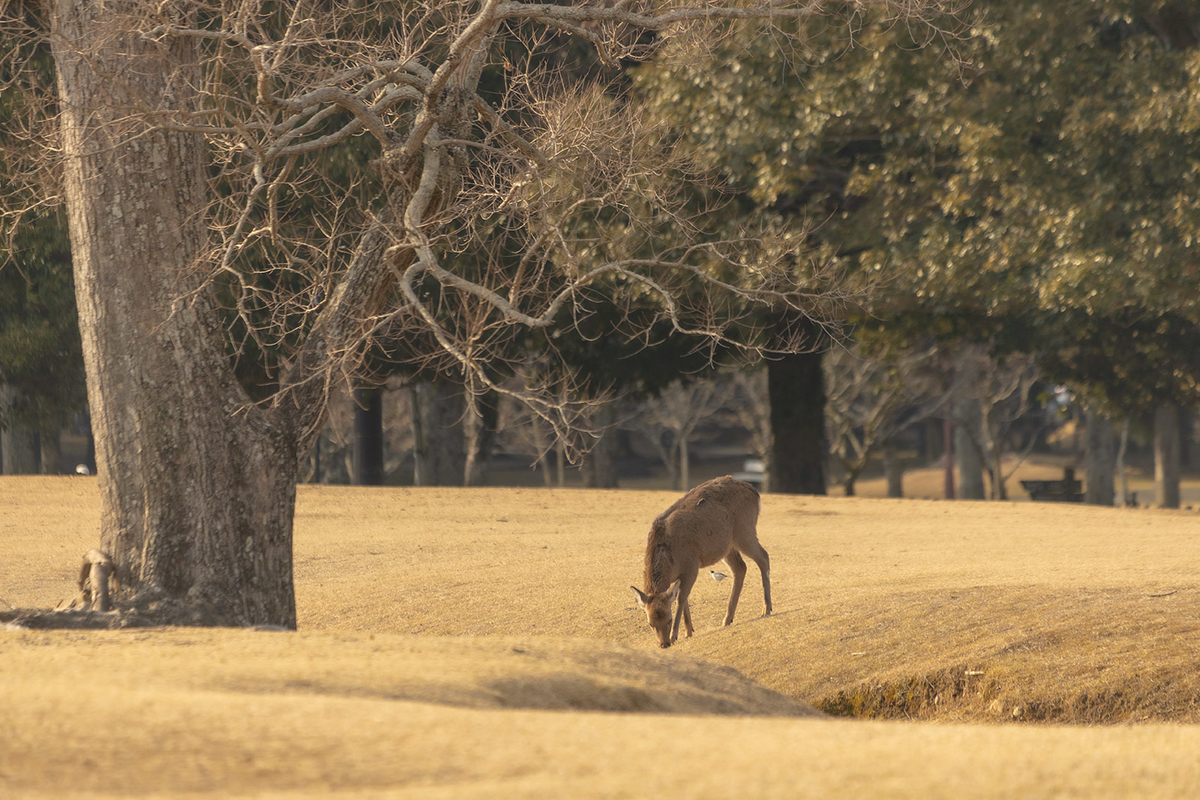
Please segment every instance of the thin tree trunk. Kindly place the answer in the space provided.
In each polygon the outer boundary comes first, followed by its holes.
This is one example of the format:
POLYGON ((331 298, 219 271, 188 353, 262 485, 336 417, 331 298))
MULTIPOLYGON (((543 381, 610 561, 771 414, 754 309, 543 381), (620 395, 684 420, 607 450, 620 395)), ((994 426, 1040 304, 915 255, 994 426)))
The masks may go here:
POLYGON ((978 399, 967 398, 956 402, 958 424, 955 430, 955 449, 957 456, 959 481, 958 495, 961 499, 980 500, 986 498, 983 476, 983 460, 977 443, 979 427, 981 423, 981 411, 978 399))
POLYGON ((466 461, 464 447, 463 423, 466 407, 461 386, 438 380, 431 383, 420 383, 413 386, 412 408, 413 412, 415 469, 414 484, 420 486, 460 486, 464 483, 466 461))
MULTIPOLYGON (((0 474, 10 475, 23 474, 36 474, 39 470, 36 438, 33 430, 12 420, 8 425, 0 430, 0 474)), ((0 420, 13 409, 18 400, 18 392, 11 385, 0 382, 0 420)))
POLYGON ((26 427, 14 424, 0 432, 0 456, 2 463, 0 474, 10 475, 25 474, 35 474, 39 473, 38 450, 34 433, 26 427))
POLYGON ((353 389, 353 424, 354 434, 352 483, 356 485, 378 486, 384 484, 383 387, 363 385, 353 389))
POLYGON ((1156 409, 1154 420, 1154 444, 1156 505, 1161 508, 1180 508, 1180 418, 1178 406, 1164 405, 1156 409))
POLYGON ((1114 489, 1115 435, 1111 420, 1094 409, 1085 409, 1087 429, 1086 463, 1085 474, 1085 496, 1083 501, 1087 504, 1109 506, 1114 505, 1114 489))
POLYGON ((990 495, 993 500, 1008 500, 1006 481, 1003 469, 1003 451, 997 448, 992 454, 992 465, 990 481, 990 495))
POLYGON ((690 476, 690 451, 688 435, 685 433, 680 436, 679 445, 679 464, 681 491, 687 491, 691 489, 690 476))
POLYGON ((943 419, 941 440, 943 455, 943 494, 945 500, 952 500, 956 498, 955 484, 953 440, 953 419, 948 416, 943 419))
POLYGON ((773 441, 770 457, 771 492, 822 495, 827 493, 825 462, 828 450, 825 435, 825 391, 821 352, 811 352, 783 356, 768 363, 768 383, 773 441))
POLYGON ((615 410, 611 404, 606 404, 597 409, 595 419, 597 426, 602 429, 601 436, 594 446, 586 463, 585 476, 585 486, 597 488, 617 488, 618 480, 616 459, 618 446, 617 431, 615 427, 615 410))
POLYGON ((270 414, 254 406, 237 384, 221 341, 221 330, 195 258, 206 250, 207 160, 201 137, 155 129, 128 115, 138 105, 186 104, 202 81, 194 67, 197 55, 187 42, 143 40, 133 20, 121 18, 124 9, 140 10, 144 4, 58 0, 50 9, 56 34, 53 43, 59 87, 64 192, 68 209, 77 298, 101 495, 101 546, 115 561, 123 592, 142 602, 158 601, 157 613, 177 612, 195 622, 238 625, 263 623, 294 627, 296 619, 292 578, 292 525, 298 458, 293 416, 270 414))
POLYGON ((561 488, 566 485, 566 447, 563 441, 557 440, 555 445, 556 465, 556 485, 561 488))
POLYGON ((478 414, 475 418, 466 420, 467 434, 465 444, 466 451, 465 480, 467 486, 480 486, 485 484, 493 453, 499 422, 499 395, 494 391, 490 390, 475 398, 475 404, 478 414))
POLYGON ((898 455, 894 438, 890 437, 884 441, 883 454, 883 461, 887 487, 887 498, 903 498, 903 486, 904 466, 898 455))
POLYGON ((39 435, 40 455, 40 474, 51 475, 61 474, 60 462, 62 453, 61 448, 61 429, 55 426, 46 427, 44 426, 39 435))
POLYGON ((1118 447, 1116 457, 1116 469, 1119 481, 1122 506, 1133 506, 1134 501, 1130 494, 1125 458, 1126 454, 1129 434, 1130 420, 1126 417, 1121 423, 1118 447))

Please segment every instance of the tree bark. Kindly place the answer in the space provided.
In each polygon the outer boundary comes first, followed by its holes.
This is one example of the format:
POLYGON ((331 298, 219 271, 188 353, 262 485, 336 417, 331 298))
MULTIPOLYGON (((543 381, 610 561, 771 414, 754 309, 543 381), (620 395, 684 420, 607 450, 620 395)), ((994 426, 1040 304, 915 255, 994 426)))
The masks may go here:
POLYGON ((1156 505, 1161 508, 1180 508, 1180 419, 1179 408, 1173 405, 1165 405, 1156 408, 1154 420, 1154 441, 1156 505))
POLYGON ((781 493, 823 495, 827 493, 825 464, 827 449, 825 434, 825 390, 821 351, 787 355, 767 363, 768 384, 773 442, 770 458, 771 491, 781 493))
POLYGON ((207 162, 201 137, 156 129, 128 109, 168 106, 185 110, 201 79, 194 66, 199 60, 185 41, 151 42, 140 37, 135 19, 122 16, 142 10, 144 3, 59 0, 51 8, 64 157, 63 188, 67 202, 77 298, 102 504, 101 548, 113 556, 123 593, 135 593, 134 601, 190 614, 186 621, 230 625, 271 624, 294 628, 296 620, 292 576, 292 523, 298 462, 296 433, 285 414, 273 415, 252 405, 236 381, 222 345, 221 329, 197 259, 206 246, 207 162))
POLYGON ((1085 504, 1113 506, 1115 497, 1114 480, 1116 437, 1111 420, 1093 409, 1085 409, 1087 429, 1086 465, 1085 470, 1085 504))
POLYGON ((958 421, 954 433, 956 458, 958 466, 958 495, 960 499, 981 500, 986 497, 983 476, 983 460, 978 442, 981 422, 981 411, 978 399, 966 398, 956 402, 956 417, 958 421))
POLYGON ((362 385, 353 390, 354 442, 352 481, 354 485, 378 486, 384 484, 383 387, 362 385))

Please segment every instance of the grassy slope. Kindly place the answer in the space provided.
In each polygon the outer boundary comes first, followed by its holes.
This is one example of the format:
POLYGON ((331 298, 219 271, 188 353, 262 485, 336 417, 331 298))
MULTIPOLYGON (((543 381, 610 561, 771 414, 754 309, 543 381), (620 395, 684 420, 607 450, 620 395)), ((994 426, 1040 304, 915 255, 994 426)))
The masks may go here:
MULTIPOLYGON (((10 702, 0 703, 0 788, 60 795, 68 786, 119 793, 398 792, 422 796, 585 795, 795 796, 800 785, 816 796, 1187 796, 1200 781, 1200 728, 1180 724, 1093 728, 883 723, 690 715, 709 711, 802 714, 805 708, 768 690, 837 709, 941 720, 1198 720, 1200 534, 1194 513, 1033 505, 766 497, 759 536, 772 555, 776 615, 760 619, 761 593, 753 564, 735 626, 718 628, 730 583, 699 582, 693 597, 697 637, 660 653, 633 602, 648 521, 672 500, 671 493, 520 490, 414 490, 302 487, 295 531, 300 634, 211 631, 84 633, 0 632, 0 670, 10 702), (718 664, 732 667, 766 687, 760 690, 718 664), (562 708, 612 710, 627 713, 562 713, 562 708)), ((0 478, 0 599, 17 606, 50 605, 69 595, 78 557, 95 542, 98 513, 94 483, 85 479, 0 478)))

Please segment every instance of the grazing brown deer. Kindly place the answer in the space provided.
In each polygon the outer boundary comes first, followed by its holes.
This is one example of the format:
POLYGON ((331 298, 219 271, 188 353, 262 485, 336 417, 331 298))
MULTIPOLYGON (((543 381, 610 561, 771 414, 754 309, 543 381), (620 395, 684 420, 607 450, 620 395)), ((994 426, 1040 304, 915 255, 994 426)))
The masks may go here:
POLYGON ((743 554, 756 562, 762 577, 765 608, 764 616, 772 613, 768 553, 758 542, 756 528, 761 502, 758 491, 748 483, 727 476, 708 481, 692 489, 655 519, 649 532, 645 561, 644 592, 631 586, 663 648, 669 647, 678 637, 680 619, 684 621, 688 638, 693 632, 688 599, 700 569, 724 559, 733 572, 734 583, 724 625, 730 625, 734 617, 747 569, 743 554), (678 604, 672 623, 671 607, 677 598, 678 604))

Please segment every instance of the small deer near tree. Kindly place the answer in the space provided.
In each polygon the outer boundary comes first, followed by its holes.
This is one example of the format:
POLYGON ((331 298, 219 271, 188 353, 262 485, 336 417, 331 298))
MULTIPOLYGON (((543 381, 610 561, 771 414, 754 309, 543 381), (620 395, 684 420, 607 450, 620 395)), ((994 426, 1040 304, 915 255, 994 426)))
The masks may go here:
POLYGON ((764 615, 772 613, 768 553, 758 542, 756 528, 761 502, 758 491, 748 483, 727 476, 708 481, 691 490, 655 519, 649 532, 645 561, 644 592, 631 585, 663 649, 678 639, 680 620, 684 622, 688 638, 694 633, 687 599, 701 569, 724 560, 733 572, 734 583, 724 624, 728 626, 733 620, 747 569, 743 555, 758 564, 762 578, 765 608, 764 615), (678 604, 672 620, 671 607, 677 599, 678 604))

